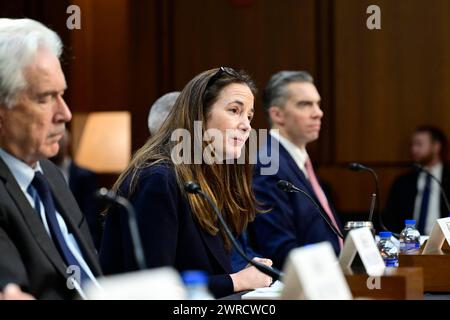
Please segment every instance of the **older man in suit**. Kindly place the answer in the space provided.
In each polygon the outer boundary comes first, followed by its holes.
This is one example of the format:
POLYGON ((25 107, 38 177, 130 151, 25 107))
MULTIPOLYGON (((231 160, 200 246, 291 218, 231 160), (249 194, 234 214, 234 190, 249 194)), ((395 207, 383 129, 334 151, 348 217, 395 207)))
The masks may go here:
POLYGON ((258 153, 258 162, 255 169, 253 186, 257 200, 269 211, 258 215, 250 227, 250 235, 256 250, 273 260, 275 266, 281 268, 290 250, 300 246, 329 240, 337 254, 341 250, 342 241, 341 225, 315 174, 311 160, 306 150, 306 145, 318 138, 320 130, 323 112, 320 106, 320 96, 313 83, 313 79, 307 72, 297 71, 281 71, 272 76, 264 91, 263 103, 272 128, 267 143, 258 153), (308 193, 323 210, 318 210, 312 202, 300 193, 288 193, 278 188, 276 183, 280 180, 286 180, 308 193), (265 168, 274 167, 273 160, 277 163, 278 171, 270 173, 264 172, 265 168))
POLYGON ((95 281, 95 277, 101 273, 86 221, 79 209, 62 175, 56 166, 46 159, 56 154, 59 147, 58 142, 64 133, 65 125, 71 118, 71 113, 62 97, 67 85, 59 61, 62 45, 58 35, 38 22, 27 19, 0 19, 0 257, 0 290, 8 283, 18 284, 22 289, 39 299, 72 299, 76 294, 83 295, 82 285, 87 281, 95 281))

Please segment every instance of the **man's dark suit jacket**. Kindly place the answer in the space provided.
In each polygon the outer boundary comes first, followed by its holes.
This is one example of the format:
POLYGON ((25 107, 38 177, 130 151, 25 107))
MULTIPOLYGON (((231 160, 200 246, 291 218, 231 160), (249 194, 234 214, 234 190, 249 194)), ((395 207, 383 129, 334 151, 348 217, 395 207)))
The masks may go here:
MULTIPOLYGON (((258 152, 258 161, 254 168, 253 185, 256 198, 263 206, 263 210, 269 208, 270 212, 257 214, 255 221, 249 225, 249 235, 254 249, 264 257, 272 259, 275 267, 282 268, 289 251, 297 247, 324 241, 330 241, 337 255, 340 250, 338 238, 310 200, 300 193, 288 193, 279 189, 276 184, 280 180, 286 180, 291 182, 299 188, 304 190, 315 199, 316 203, 320 204, 313 191, 311 185, 294 160, 283 146, 279 144, 279 153, 271 149, 271 143, 279 143, 270 136, 265 147, 258 152), (269 154, 274 161, 279 161, 278 172, 272 175, 261 175, 260 169, 272 165, 267 163, 267 159, 261 157, 269 154)), ((339 219, 334 215, 340 227, 339 219)))
MULTIPOLYGON (((399 233, 405 226, 404 221, 407 219, 413 219, 416 194, 417 194, 417 180, 419 176, 419 172, 416 170, 412 170, 398 177, 394 182, 391 187, 383 214, 383 222, 388 230, 399 233)), ((442 181, 442 185, 448 199, 450 196, 450 168, 446 165, 443 166, 442 181)), ((447 217, 450 213, 445 205, 445 201, 441 194, 440 203, 440 209, 441 217, 447 217)))
MULTIPOLYGON (((209 288, 216 297, 222 297, 233 293, 233 284, 229 274, 231 274, 230 253, 226 251, 220 234, 212 235, 207 232, 199 225, 190 208, 188 201, 178 186, 173 166, 169 164, 162 164, 144 168, 139 174, 137 188, 129 198, 135 209, 148 269, 170 265, 179 271, 190 270, 204 270, 209 276, 209 288)), ((106 274, 121 273, 136 270, 137 266, 133 253, 133 248, 126 215, 123 210, 109 210, 107 216, 100 254, 100 259, 103 270, 106 274)), ((129 176, 120 188, 120 194, 127 196, 130 182, 129 176)))
MULTIPOLYGON (((67 278, 72 274, 67 274, 65 264, 55 245, 47 233, 43 224, 17 183, 14 177, 2 159, 0 159, 0 288, 9 283, 15 283, 38 299, 72 299, 75 295, 75 290, 69 290, 66 284, 67 278)), ((87 224, 60 171, 54 164, 47 160, 41 160, 40 164, 49 183, 56 201, 57 210, 64 219, 69 230, 75 237, 85 260, 95 276, 101 275, 101 271, 93 243, 90 236, 87 224)))
POLYGON ((100 213, 101 209, 98 200, 95 195, 98 188, 97 176, 94 172, 76 165, 72 160, 69 167, 69 186, 82 212, 85 216, 96 248, 99 250, 102 233, 102 225, 100 217, 100 213))

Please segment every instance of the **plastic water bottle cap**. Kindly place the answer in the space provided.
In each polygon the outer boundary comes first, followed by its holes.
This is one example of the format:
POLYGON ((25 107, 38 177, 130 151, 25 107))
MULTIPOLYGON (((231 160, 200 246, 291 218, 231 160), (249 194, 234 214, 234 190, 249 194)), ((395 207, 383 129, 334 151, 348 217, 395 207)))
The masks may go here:
POLYGON ((200 270, 189 270, 181 273, 181 274, 183 281, 186 285, 199 284, 205 284, 209 281, 205 272, 200 270))
POLYGON ((405 225, 415 225, 416 223, 416 221, 414 220, 405 220, 405 225))
POLYGON ((388 231, 381 231, 383 232, 379 232, 379 237, 382 238, 391 238, 392 234, 392 232, 388 231))

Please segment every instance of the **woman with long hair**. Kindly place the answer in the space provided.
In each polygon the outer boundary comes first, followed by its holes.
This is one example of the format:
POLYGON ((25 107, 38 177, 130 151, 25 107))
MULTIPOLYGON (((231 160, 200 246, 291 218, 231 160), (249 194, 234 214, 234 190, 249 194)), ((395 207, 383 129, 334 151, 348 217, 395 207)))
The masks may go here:
MULTIPOLYGON (((251 266, 234 273, 231 272, 230 259, 231 244, 209 204, 197 195, 188 193, 183 189, 186 182, 195 181, 200 187, 216 204, 233 233, 238 236, 254 218, 256 211, 255 199, 251 189, 252 167, 249 163, 248 148, 244 147, 250 134, 255 92, 255 86, 247 74, 223 67, 202 72, 189 82, 179 96, 170 114, 158 132, 150 138, 142 148, 136 152, 128 167, 120 176, 114 187, 118 194, 130 200, 136 211, 147 267, 173 266, 178 270, 205 270, 209 275, 209 287, 217 298, 236 292, 270 285, 272 279, 251 266), (244 161, 238 161, 239 157, 244 157, 244 161)), ((100 258, 105 274, 126 272, 137 269, 126 214, 116 210, 108 210, 100 258)), ((271 266, 271 260, 255 258, 260 262, 271 266)))

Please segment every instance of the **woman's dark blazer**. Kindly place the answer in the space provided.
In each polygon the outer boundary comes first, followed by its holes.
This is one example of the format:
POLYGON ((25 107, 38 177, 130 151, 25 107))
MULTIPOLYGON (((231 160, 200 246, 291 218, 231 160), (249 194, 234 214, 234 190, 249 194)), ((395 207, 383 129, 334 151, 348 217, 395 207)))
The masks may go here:
MULTIPOLYGON (((233 285, 230 275, 231 271, 230 254, 225 250, 223 241, 220 234, 213 236, 203 230, 198 223, 191 210, 185 194, 181 192, 176 180, 174 168, 171 164, 159 164, 142 169, 139 174, 136 188, 131 196, 127 196, 130 183, 130 177, 126 178, 119 190, 121 195, 126 196, 131 202, 135 209, 148 269, 165 266, 172 266, 179 271, 188 270, 205 270, 209 275, 209 288, 216 297, 222 297, 233 293, 233 285)), ((138 270, 133 253, 133 249, 125 211, 118 209, 108 210, 100 255, 101 264, 105 274, 112 274, 138 270)))

